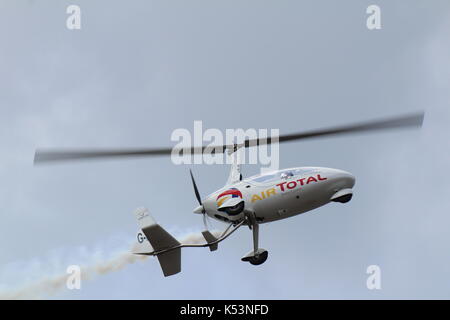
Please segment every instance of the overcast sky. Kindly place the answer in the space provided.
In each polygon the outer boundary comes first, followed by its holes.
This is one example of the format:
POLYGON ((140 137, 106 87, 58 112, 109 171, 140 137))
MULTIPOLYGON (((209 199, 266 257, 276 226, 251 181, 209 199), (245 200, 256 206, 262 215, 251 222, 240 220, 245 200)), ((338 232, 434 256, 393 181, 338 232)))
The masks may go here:
MULTIPOLYGON (((202 120, 205 128, 276 128, 285 133, 424 110, 426 114, 423 130, 408 130, 290 143, 280 146, 280 167, 323 166, 348 170, 356 176, 353 200, 346 204, 333 203, 300 216, 261 226, 261 246, 270 252, 266 263, 258 267, 239 261, 252 247, 250 231, 243 227, 212 254, 206 249, 185 249, 182 254, 182 274, 164 279, 156 259, 136 263, 121 271, 84 282, 80 291, 62 291, 55 298, 217 299, 390 298, 450 298, 450 150, 450 89, 450 3, 446 0, 420 1, 323 1, 206 1, 202 0, 144 1, 98 1, 4 0, 0 2, 0 164, 0 288, 9 288, 38 278, 42 273, 63 272, 67 264, 82 263, 94 256, 127 247, 138 229, 132 211, 139 206, 147 206, 158 222, 177 235, 202 228, 201 217, 192 213, 196 205, 187 166, 176 166, 167 158, 105 161, 34 167, 32 161, 36 147, 161 147, 173 145, 169 137, 175 128, 193 129, 194 120, 202 120), (82 30, 66 29, 66 7, 72 3, 82 7, 82 30), (381 7, 382 30, 369 31, 366 26, 366 8, 373 3, 381 7), (373 264, 381 266, 382 290, 366 289, 366 267, 373 264)), ((192 165, 201 194, 206 195, 223 186, 230 170, 226 165, 192 165)), ((259 172, 257 165, 243 167, 244 177, 259 172)))

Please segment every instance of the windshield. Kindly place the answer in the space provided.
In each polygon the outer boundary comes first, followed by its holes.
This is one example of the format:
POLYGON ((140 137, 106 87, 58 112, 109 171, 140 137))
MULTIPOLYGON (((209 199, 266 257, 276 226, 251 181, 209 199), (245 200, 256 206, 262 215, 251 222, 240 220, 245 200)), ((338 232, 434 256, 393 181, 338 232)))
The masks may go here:
POLYGON ((254 176, 249 178, 250 181, 258 183, 265 183, 281 179, 290 179, 296 176, 302 175, 313 171, 313 169, 286 169, 288 170, 278 171, 280 172, 262 174, 254 176))

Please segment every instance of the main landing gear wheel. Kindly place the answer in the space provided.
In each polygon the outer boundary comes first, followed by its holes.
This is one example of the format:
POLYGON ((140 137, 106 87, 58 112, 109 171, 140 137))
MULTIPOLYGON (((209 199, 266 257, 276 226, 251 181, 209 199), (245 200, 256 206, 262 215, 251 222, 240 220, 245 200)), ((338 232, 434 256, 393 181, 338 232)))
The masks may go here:
POLYGON ((260 265, 264 263, 267 260, 268 256, 268 251, 265 251, 265 249, 262 253, 257 256, 254 256, 249 259, 250 264, 255 265, 260 265))
POLYGON ((268 256, 268 251, 264 249, 261 248, 256 251, 256 254, 255 251, 252 251, 247 254, 247 255, 242 258, 241 257, 241 261, 248 262, 253 265, 260 265, 264 263, 267 260, 268 256))

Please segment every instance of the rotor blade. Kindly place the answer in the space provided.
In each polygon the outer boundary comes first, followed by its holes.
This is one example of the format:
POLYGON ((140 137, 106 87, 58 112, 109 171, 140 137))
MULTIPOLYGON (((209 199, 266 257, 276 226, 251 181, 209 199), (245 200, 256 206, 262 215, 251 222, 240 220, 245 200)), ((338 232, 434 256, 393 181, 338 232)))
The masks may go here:
MULTIPOLYGON (((84 149, 75 150, 53 149, 38 149, 35 154, 34 163, 36 164, 52 162, 76 160, 98 159, 154 156, 165 156, 173 154, 181 155, 186 154, 218 153, 222 153, 227 149, 232 149, 236 145, 232 144, 230 145, 209 146, 207 147, 203 146, 180 148, 163 148, 141 149, 114 149, 106 150, 84 149)), ((372 121, 363 122, 347 125, 284 135, 277 137, 269 137, 265 139, 249 139, 245 140, 242 146, 249 147, 274 143, 278 142, 280 143, 313 138, 317 137, 334 136, 345 134, 374 131, 399 128, 416 127, 421 127, 424 117, 424 113, 421 112, 412 114, 372 121)))
MULTIPOLYGON (((173 154, 202 154, 206 149, 210 149, 212 147, 199 146, 201 147, 171 148, 156 148, 134 149, 56 149, 47 149, 41 148, 36 150, 34 160, 34 164, 39 164, 51 162, 71 161, 78 160, 87 160, 117 158, 131 158, 151 156, 165 156, 173 154)), ((227 145, 214 147, 213 153, 218 152, 223 153, 226 149, 227 145)))
MULTIPOLYGON (((278 136, 278 141, 279 143, 318 137, 339 135, 344 134, 364 132, 398 128, 417 127, 421 127, 424 119, 424 112, 420 112, 418 113, 384 119, 364 122, 347 125, 321 129, 304 132, 278 136)), ((266 139, 261 139, 245 140, 245 147, 249 147, 254 146, 273 143, 272 139, 269 137, 266 139)))
POLYGON ((203 205, 201 201, 200 193, 199 192, 194 178, 191 170, 190 169, 190 173, 194 189, 196 197, 201 207, 203 205))
POLYGON ((67 150, 61 149, 57 150, 53 149, 38 149, 35 153, 34 163, 38 163, 58 161, 76 160, 93 159, 103 158, 126 157, 155 156, 161 156, 170 155, 173 149, 169 148, 160 148, 158 149, 116 149, 102 150, 90 149, 78 149, 67 150))

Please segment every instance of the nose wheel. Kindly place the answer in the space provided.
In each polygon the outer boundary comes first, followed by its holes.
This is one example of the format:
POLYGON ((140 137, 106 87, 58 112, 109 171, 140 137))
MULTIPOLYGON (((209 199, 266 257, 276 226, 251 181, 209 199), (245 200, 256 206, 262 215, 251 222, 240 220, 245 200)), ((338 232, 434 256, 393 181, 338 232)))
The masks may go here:
POLYGON ((246 214, 247 218, 249 222, 249 226, 251 227, 253 235, 253 241, 254 249, 245 256, 241 258, 241 261, 248 262, 253 265, 261 265, 267 260, 268 256, 268 251, 262 248, 258 248, 259 233, 259 225, 256 220, 255 216, 253 212, 246 214))

